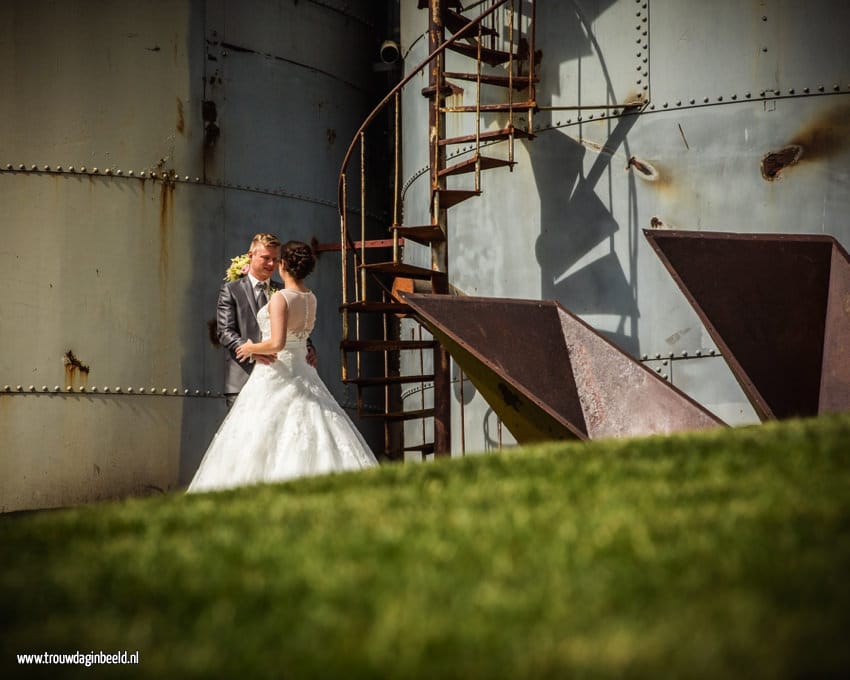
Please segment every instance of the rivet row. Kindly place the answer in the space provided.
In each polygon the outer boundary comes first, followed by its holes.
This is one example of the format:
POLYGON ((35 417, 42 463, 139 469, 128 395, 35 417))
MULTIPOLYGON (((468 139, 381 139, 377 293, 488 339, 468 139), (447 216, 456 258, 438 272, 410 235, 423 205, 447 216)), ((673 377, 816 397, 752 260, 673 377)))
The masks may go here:
POLYGON ((173 171, 142 170, 137 172, 131 169, 127 170, 107 167, 102 169, 97 167, 77 166, 72 165, 66 166, 59 165, 53 166, 45 164, 40 166, 34 164, 30 165, 5 163, 5 165, 0 165, 0 171, 11 172, 22 172, 42 174, 44 173, 55 174, 94 175, 140 179, 160 179, 167 182, 201 183, 201 177, 192 178, 188 175, 180 176, 173 171))
POLYGON ((26 388, 22 385, 4 385, 1 391, 5 393, 38 393, 55 394, 59 393, 92 394, 112 394, 135 395, 165 396, 202 397, 219 397, 223 396, 221 392, 214 392, 210 390, 205 390, 185 388, 149 388, 141 387, 135 388, 131 386, 124 388, 120 386, 113 387, 105 386, 101 388, 82 386, 77 387, 68 385, 63 388, 58 385, 51 387, 44 385, 39 388, 31 384, 26 388))
POLYGON ((664 360, 664 366, 668 360, 678 360, 692 358, 702 358, 719 357, 723 354, 715 349, 705 350, 699 349, 691 353, 685 349, 679 353, 672 352, 658 353, 651 354, 647 353, 642 354, 641 361, 651 361, 664 360))
POLYGON ((35 174, 54 174, 95 176, 126 179, 162 181, 167 184, 181 183, 198 184, 245 191, 250 191, 275 196, 295 199, 336 209, 338 203, 334 201, 304 194, 266 188, 254 185, 239 184, 219 181, 204 181, 199 177, 181 176, 172 171, 140 170, 140 171, 111 168, 100 169, 96 167, 51 165, 31 165, 6 163, 0 165, 0 172, 35 174))

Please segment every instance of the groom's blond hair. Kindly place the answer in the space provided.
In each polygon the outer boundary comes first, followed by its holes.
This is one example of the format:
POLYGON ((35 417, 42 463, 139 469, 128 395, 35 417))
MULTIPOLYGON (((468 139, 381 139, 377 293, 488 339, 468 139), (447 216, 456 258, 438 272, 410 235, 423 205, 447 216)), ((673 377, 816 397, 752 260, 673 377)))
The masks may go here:
POLYGON ((267 248, 276 248, 280 249, 282 245, 281 241, 274 235, 270 233, 258 233, 253 238, 248 252, 253 252, 256 246, 261 245, 267 248))

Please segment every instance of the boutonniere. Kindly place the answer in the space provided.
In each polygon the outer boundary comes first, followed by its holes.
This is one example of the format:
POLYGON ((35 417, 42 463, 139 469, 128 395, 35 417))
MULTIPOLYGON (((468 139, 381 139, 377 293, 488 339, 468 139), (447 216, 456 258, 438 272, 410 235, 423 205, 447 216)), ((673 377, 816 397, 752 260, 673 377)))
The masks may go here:
POLYGON ((231 263, 226 270, 225 274, 224 281, 229 282, 235 281, 241 279, 249 272, 250 266, 250 260, 247 253, 238 256, 231 259, 231 263))

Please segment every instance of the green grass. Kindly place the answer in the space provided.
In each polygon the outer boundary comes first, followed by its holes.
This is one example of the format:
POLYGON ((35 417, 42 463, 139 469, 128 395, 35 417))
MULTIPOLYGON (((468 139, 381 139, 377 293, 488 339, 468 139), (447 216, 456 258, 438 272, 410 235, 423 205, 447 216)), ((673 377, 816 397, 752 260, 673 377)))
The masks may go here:
POLYGON ((577 444, 552 444, 426 465, 394 465, 364 472, 199 496, 172 495, 0 518, 0 676, 33 677, 32 669, 16 666, 16 652, 141 651, 139 667, 52 667, 50 676, 365 678, 516 678, 823 677, 850 672, 850 415, 698 434, 577 444))

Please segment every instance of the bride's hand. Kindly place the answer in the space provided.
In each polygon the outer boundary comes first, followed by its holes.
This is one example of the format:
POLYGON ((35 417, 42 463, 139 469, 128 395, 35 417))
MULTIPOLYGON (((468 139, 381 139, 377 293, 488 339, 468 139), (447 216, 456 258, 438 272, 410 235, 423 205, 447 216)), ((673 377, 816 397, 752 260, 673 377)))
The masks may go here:
POLYGON ((250 339, 243 344, 236 348, 235 352, 237 359, 241 362, 250 359, 252 353, 251 350, 254 344, 250 339))

